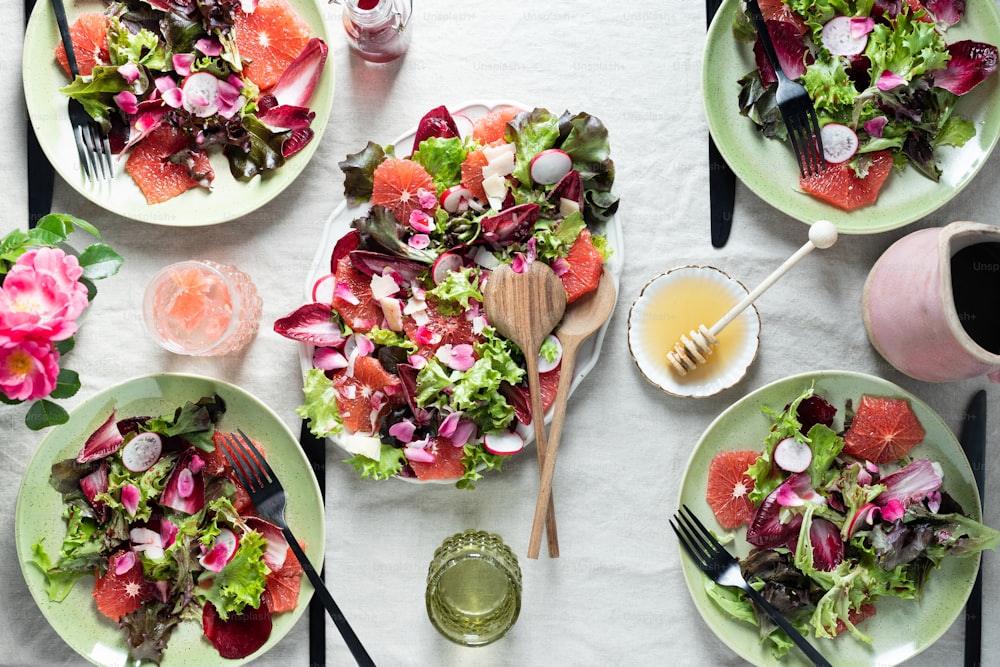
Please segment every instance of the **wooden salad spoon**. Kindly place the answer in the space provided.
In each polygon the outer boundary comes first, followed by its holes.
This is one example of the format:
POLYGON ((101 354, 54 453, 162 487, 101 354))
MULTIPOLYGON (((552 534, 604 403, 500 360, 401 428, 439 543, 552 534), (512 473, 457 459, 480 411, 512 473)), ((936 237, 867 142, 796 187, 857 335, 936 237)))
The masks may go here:
MULTIPOLYGON (((544 463, 546 452, 546 436, 538 369, 538 354, 542 344, 562 318, 566 307, 566 291, 560 279, 549 266, 539 261, 532 261, 525 272, 517 273, 508 265, 501 265, 490 274, 484 289, 484 306, 488 321, 499 333, 514 342, 524 354, 527 368, 533 424, 540 472, 544 463)), ((549 502, 547 510, 548 518, 545 523, 550 556, 558 557, 558 544, 553 503, 549 502)))
POLYGON ((528 558, 538 558, 543 526, 546 520, 546 508, 550 505, 552 484, 557 454, 570 391, 573 384, 576 359, 580 346, 609 319, 616 305, 616 289, 612 278, 605 267, 595 290, 578 299, 568 306, 557 334, 562 347, 562 357, 559 381, 553 408, 554 412, 549 426, 548 439, 528 551, 528 558))

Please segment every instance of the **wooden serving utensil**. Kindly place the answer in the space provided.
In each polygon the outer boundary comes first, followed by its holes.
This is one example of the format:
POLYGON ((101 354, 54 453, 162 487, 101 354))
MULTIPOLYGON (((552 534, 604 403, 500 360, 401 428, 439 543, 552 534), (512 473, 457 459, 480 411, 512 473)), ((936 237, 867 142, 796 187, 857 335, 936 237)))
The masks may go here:
POLYGON ((838 237, 838 231, 832 222, 821 220, 811 224, 809 231, 809 240, 723 316, 710 329, 702 323, 697 330, 692 329, 687 336, 682 335, 680 340, 666 356, 672 368, 678 375, 683 376, 707 362, 707 357, 718 343, 716 336, 742 312, 798 262, 816 248, 825 249, 834 245, 838 237))
POLYGON ((562 357, 559 381, 553 409, 553 418, 549 426, 548 439, 528 551, 528 558, 538 558, 542 532, 551 498, 551 490, 557 453, 569 395, 573 383, 576 359, 580 346, 607 321, 614 309, 616 301, 616 289, 612 278, 605 267, 595 290, 578 299, 568 306, 557 334, 562 347, 562 357))
MULTIPOLYGON (((561 281, 549 266, 539 261, 532 261, 525 273, 517 273, 508 265, 501 265, 490 274, 484 289, 484 306, 488 321, 499 333, 511 340, 520 348, 526 360, 533 423, 540 472, 544 463, 546 452, 546 435, 538 371, 538 354, 542 344, 562 318, 566 307, 566 291, 561 281)), ((553 503, 549 502, 547 510, 548 516, 546 523, 550 557, 558 557, 558 544, 553 503)))

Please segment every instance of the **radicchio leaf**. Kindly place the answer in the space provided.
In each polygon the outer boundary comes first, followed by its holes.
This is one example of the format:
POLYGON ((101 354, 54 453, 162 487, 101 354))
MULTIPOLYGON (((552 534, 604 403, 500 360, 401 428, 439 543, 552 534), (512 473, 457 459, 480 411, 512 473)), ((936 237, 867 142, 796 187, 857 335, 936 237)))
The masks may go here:
POLYGON ((533 226, 539 215, 539 208, 537 204, 529 203, 515 206, 506 209, 494 216, 486 217, 481 220, 482 234, 483 238, 499 245, 508 245, 527 241, 533 231, 533 226))
POLYGON ((881 479, 879 483, 885 485, 886 489, 875 498, 874 502, 881 507, 886 507, 894 501, 902 504, 904 509, 913 503, 919 502, 940 489, 943 481, 939 471, 928 458, 914 460, 903 468, 881 479))
POLYGON ((947 47, 951 57, 943 71, 935 71, 933 75, 934 85, 947 90, 957 95, 964 95, 994 73, 998 67, 998 50, 996 46, 970 40, 964 40, 951 44, 947 47))
POLYGON ((302 306, 292 313, 275 321, 273 328, 275 332, 287 338, 301 342, 311 343, 320 347, 336 347, 342 344, 344 340, 340 327, 333 321, 331 308, 330 304, 313 303, 302 306))
POLYGON ((266 596, 262 596, 259 607, 253 610, 248 606, 242 614, 230 613, 228 619, 222 620, 215 606, 210 601, 204 605, 202 617, 204 635, 209 639, 223 658, 241 659, 257 651, 267 640, 271 634, 272 622, 270 610, 267 603, 266 596))
POLYGON ((781 485, 766 497, 757 508, 748 527, 746 539, 751 544, 758 547, 771 549, 781 546, 786 546, 793 551, 797 543, 798 537, 802 522, 802 516, 798 514, 793 515, 787 524, 781 523, 780 516, 781 506, 778 501, 778 496, 781 485))
POLYGON ((946 26, 957 24, 964 14, 966 9, 966 4, 965 0, 923 0, 924 5, 934 16, 937 23, 946 26))
POLYGON ((813 565, 817 570, 830 571, 836 568, 844 559, 844 544, 840 534, 840 529, 832 522, 821 517, 814 517, 809 528, 810 541, 813 548, 813 565))
POLYGON ((447 138, 460 136, 456 123, 446 107, 442 105, 428 111, 420 121, 414 139, 412 152, 416 152, 421 142, 430 137, 447 138))
POLYGON ((271 94, 277 99, 279 105, 287 105, 301 107, 305 107, 308 103, 323 71, 328 52, 328 46, 322 39, 313 37, 307 43, 300 54, 291 62, 281 75, 278 81, 271 90, 271 94))
POLYGON ((198 512, 204 505, 205 496, 202 469, 205 463, 197 454, 195 448, 190 448, 181 455, 166 482, 160 501, 161 505, 189 515, 198 512))
POLYGON ((103 458, 117 451, 123 443, 124 439, 117 426, 115 409, 107 419, 88 439, 76 459, 80 464, 103 458))
MULTIPOLYGON (((787 21, 767 20, 765 22, 775 48, 779 65, 786 76, 791 79, 797 79, 804 74, 808 65, 812 63, 814 59, 796 25, 787 21)), ((761 75, 761 79, 764 85, 768 86, 777 81, 775 74, 758 40, 754 47, 755 60, 761 75)))

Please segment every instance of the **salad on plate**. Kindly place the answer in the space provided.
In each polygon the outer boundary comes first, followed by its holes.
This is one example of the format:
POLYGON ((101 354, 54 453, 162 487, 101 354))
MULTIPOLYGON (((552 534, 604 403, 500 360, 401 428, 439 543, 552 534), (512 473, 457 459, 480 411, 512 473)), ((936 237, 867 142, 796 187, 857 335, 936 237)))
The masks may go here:
POLYGON ((125 156, 124 169, 136 183, 148 204, 159 204, 194 188, 211 189, 216 175, 209 156, 213 151, 223 154, 232 177, 242 183, 278 170, 311 142, 316 133, 310 101, 325 66, 328 47, 287 0, 193 0, 185 3, 160 0, 106 0, 104 11, 82 13, 70 27, 79 74, 71 79, 65 49, 61 41, 55 47, 55 56, 67 76, 63 94, 78 101, 108 135, 113 153, 125 156))
POLYGON ((45 592, 51 601, 63 602, 82 577, 94 576, 92 597, 98 611, 124 632, 130 660, 160 663, 179 624, 200 623, 204 635, 222 658, 241 659, 263 647, 271 633, 272 615, 292 611, 298 603, 301 570, 279 528, 259 516, 216 443, 216 425, 226 410, 224 399, 216 395, 185 403, 168 415, 119 418, 115 408, 88 438, 74 458, 53 462, 49 484, 62 495, 66 535, 60 546, 39 541, 33 545, 31 563, 45 574, 45 592))
MULTIPOLYGON (((802 83, 810 94, 819 119, 827 169, 821 174, 799 178, 802 190, 834 206, 850 211, 874 203, 894 167, 899 171, 909 166, 936 183, 940 177, 939 155, 942 148, 962 146, 976 135, 976 124, 961 116, 961 97, 995 74, 998 64, 998 47, 968 38, 949 42, 947 29, 960 23, 965 13, 965 0, 909 0, 902 2, 872 0, 760 0, 760 7, 785 75, 802 83)), ((775 100, 776 77, 759 44, 746 10, 737 12, 733 32, 737 40, 753 44, 755 68, 739 80, 739 112, 753 120, 765 137, 786 140, 787 133, 775 100)))
MULTIPOLYGON (((833 430, 837 409, 810 386, 783 407, 762 407, 772 422, 760 450, 727 450, 714 455, 708 469, 706 498, 722 528, 733 531, 745 525, 750 550, 740 561, 745 576, 803 634, 830 639, 844 633, 870 645, 865 621, 878 613, 883 599, 919 600, 929 577, 945 560, 975 556, 1000 544, 1000 532, 974 521, 949 492, 942 464, 924 456, 911 456, 911 449, 922 443, 927 433, 906 398, 862 394, 857 407, 846 401, 843 430, 833 430)), ((726 616, 758 626, 761 639, 779 659, 795 644, 740 592, 705 580, 706 594, 726 616)))
MULTIPOLYGON (((343 161, 346 203, 360 206, 348 232, 336 241, 307 303, 274 324, 275 332, 313 347, 304 382, 305 403, 299 410, 315 435, 332 438, 353 456, 348 460, 364 477, 454 481, 461 488, 472 488, 484 470, 499 469, 506 457, 523 449, 532 419, 523 353, 491 327, 483 311, 483 287, 493 269, 504 263, 521 272, 534 261, 547 262, 562 280, 569 303, 594 290, 614 247, 605 234, 619 203, 612 191, 614 176, 607 130, 601 121, 588 113, 555 114, 545 109, 499 105, 474 118, 439 106, 423 116, 410 143, 383 146, 372 142, 343 161)), ((540 367, 544 408, 554 399, 560 370, 558 329, 542 347, 540 367)))

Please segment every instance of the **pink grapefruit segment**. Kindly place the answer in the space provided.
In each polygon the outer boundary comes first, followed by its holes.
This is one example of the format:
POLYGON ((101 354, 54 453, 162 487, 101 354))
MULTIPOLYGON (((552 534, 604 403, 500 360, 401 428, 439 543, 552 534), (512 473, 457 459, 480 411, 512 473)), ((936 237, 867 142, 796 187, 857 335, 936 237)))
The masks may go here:
POLYGON ((133 178, 149 204, 163 202, 200 185, 200 181, 192 176, 192 171, 210 182, 214 173, 208 157, 203 151, 188 151, 188 136, 180 129, 168 124, 162 124, 145 137, 132 149, 124 167, 133 178), (180 159, 176 161, 171 159, 180 154, 180 159))
POLYGON ((863 395, 854 418, 844 437, 845 442, 844 453, 876 463, 885 463, 895 461, 901 458, 925 438, 925 430, 906 399, 863 395))
POLYGON ((874 203, 878 197, 879 193, 893 166, 892 154, 888 151, 880 151, 872 154, 872 162, 864 178, 859 178, 851 166, 847 163, 836 165, 828 164, 826 170, 812 176, 800 178, 800 185, 804 191, 832 205, 844 210, 854 210, 874 203))
POLYGON ((311 28, 285 0, 260 0, 255 10, 248 14, 237 8, 234 14, 235 41, 244 65, 243 75, 264 91, 275 85, 283 72, 304 49, 311 35, 311 28))
POLYGON ((751 450, 722 451, 715 455, 709 464, 706 498, 720 526, 728 530, 734 529, 752 518, 755 507, 749 498, 749 494, 755 486, 754 481, 745 471, 757 460, 759 453, 751 450))

